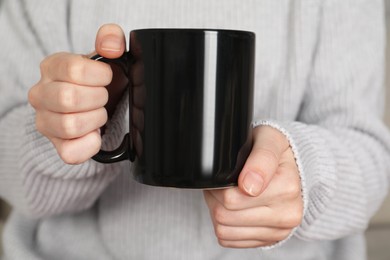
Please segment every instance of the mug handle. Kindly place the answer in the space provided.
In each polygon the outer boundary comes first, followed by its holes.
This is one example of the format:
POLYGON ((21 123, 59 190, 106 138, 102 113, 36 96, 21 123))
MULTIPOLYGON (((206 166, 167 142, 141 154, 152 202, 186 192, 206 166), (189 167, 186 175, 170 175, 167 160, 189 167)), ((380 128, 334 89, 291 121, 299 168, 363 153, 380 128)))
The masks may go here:
MULTIPOLYGON (((130 160, 132 163, 135 159, 135 154, 134 145, 131 137, 129 132, 124 137, 121 143, 118 148, 117 148, 112 151, 107 151, 100 149, 100 151, 95 155, 91 158, 94 160, 101 163, 113 163, 125 160, 130 160)), ((128 54, 126 51, 121 57, 114 59, 110 59, 103 57, 99 55, 94 55, 91 59, 103 62, 110 64, 111 63, 118 65, 122 69, 126 76, 128 76, 128 69, 129 59, 128 54)))

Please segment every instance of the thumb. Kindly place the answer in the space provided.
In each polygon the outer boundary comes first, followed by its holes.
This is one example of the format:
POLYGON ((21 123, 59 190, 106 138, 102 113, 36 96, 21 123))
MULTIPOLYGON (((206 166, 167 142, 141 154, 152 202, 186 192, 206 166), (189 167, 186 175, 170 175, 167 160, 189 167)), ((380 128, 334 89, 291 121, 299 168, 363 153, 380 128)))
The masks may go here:
POLYGON ((280 131, 268 126, 260 126, 253 129, 253 140, 254 140, 252 149, 240 174, 238 181, 239 189, 245 194, 252 196, 258 196, 265 190, 278 168, 280 159, 284 151, 288 150, 289 144, 287 139, 280 131))
POLYGON ((125 49, 125 36, 123 31, 119 25, 113 24, 105 24, 98 30, 95 43, 95 48, 97 53, 103 57, 112 59, 120 57, 124 53, 125 49))

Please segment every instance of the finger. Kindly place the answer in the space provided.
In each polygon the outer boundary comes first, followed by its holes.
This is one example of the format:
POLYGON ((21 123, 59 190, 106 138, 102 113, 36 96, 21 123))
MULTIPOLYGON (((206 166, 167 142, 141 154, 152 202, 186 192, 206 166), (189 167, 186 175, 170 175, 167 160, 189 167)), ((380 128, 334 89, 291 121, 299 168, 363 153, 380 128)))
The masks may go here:
POLYGON ((253 135, 254 141, 252 149, 240 174, 238 181, 239 188, 246 194, 250 196, 257 196, 265 190, 277 169, 282 153, 290 146, 285 136, 277 130, 268 126, 261 126, 253 129, 253 135))
POLYGON ((48 111, 38 111, 36 114, 36 125, 39 132, 48 137, 53 137, 63 139, 72 139, 82 137, 88 133, 100 128, 107 122, 107 111, 103 108, 81 113, 64 114, 56 113, 48 111))
POLYGON ((270 206, 278 204, 290 202, 297 199, 301 199, 301 182, 298 170, 293 157, 292 152, 289 148, 282 157, 287 157, 291 159, 282 159, 280 164, 274 175, 272 180, 264 191, 258 196, 254 197, 250 197, 245 194, 238 188, 231 188, 206 191, 208 195, 212 196, 228 210, 239 210, 263 206, 270 206))
POLYGON ((229 210, 239 210, 261 206, 270 206, 276 204, 286 203, 301 197, 301 183, 297 166, 291 149, 287 149, 283 154, 276 172, 273 176, 272 180, 264 191, 258 197, 249 197, 237 188, 214 190, 209 192, 222 204, 229 210))
POLYGON ((39 84, 47 83, 51 81, 56 81, 67 82, 79 85, 90 86, 106 86, 112 81, 112 71, 109 65, 104 63, 89 59, 88 57, 80 55, 67 53, 57 53, 46 58, 41 64, 41 70, 42 78, 39 84))
POLYGON ((230 248, 254 248, 268 246, 275 244, 276 243, 271 242, 267 242, 254 240, 240 241, 219 240, 218 240, 219 244, 223 247, 230 248))
POLYGON ((284 240, 291 233, 291 229, 283 229, 263 227, 236 227, 220 225, 215 225, 214 228, 215 234, 219 240, 230 241, 236 241, 255 240, 265 242, 269 242, 274 243, 278 241, 284 240))
POLYGON ((50 111, 60 113, 67 113, 84 112, 94 110, 103 107, 107 103, 108 99, 108 92, 106 88, 102 87, 92 87, 82 86, 64 82, 53 82, 46 84, 45 90, 41 92, 41 94, 36 97, 39 108, 43 108, 50 111))
POLYGON ((235 187, 236 188, 231 188, 205 191, 205 198, 211 197, 223 206, 227 210, 231 211, 235 211, 267 205, 267 202, 262 200, 257 197, 248 197, 245 193, 241 192, 239 188, 235 187))
MULTIPOLYGON (((206 203, 210 211, 211 216, 214 222, 221 225, 241 227, 240 226, 246 227, 263 226, 276 226, 276 223, 274 223, 275 217, 271 208, 267 207, 259 206, 255 203, 253 203, 252 207, 245 208, 241 208, 241 206, 235 206, 234 209, 229 208, 229 203, 227 203, 228 206, 220 202, 221 198, 217 196, 216 197, 214 192, 206 191, 204 193, 206 203)), ((238 196, 246 196, 241 194, 238 196)))
POLYGON ((302 205, 300 202, 291 204, 291 201, 285 203, 281 203, 275 208, 264 206, 250 208, 238 210, 232 210, 228 209, 221 203, 207 190, 204 194, 207 205, 210 211, 211 217, 214 223, 225 226, 244 227, 268 227, 285 229, 294 228, 300 224, 302 217, 302 205))
POLYGON ((97 33, 95 44, 95 48, 98 54, 104 57, 109 58, 118 58, 124 53, 125 49, 125 36, 123 31, 119 25, 113 24, 108 24, 101 26, 97 33))
POLYGON ((101 146, 101 137, 99 131, 96 130, 82 137, 75 139, 70 140, 66 140, 55 138, 50 139, 54 145, 60 157, 65 163, 70 164, 79 164, 84 162, 90 159, 94 155, 98 152, 101 146))

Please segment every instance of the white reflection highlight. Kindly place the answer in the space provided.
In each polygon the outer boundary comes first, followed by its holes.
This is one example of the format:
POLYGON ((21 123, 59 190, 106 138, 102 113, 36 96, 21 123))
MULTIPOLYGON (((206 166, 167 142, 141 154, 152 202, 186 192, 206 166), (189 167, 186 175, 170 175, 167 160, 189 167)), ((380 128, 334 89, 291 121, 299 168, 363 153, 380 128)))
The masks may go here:
POLYGON ((205 36, 204 71, 204 79, 203 122, 202 149, 202 168, 203 172, 212 171, 214 158, 214 143, 215 121, 215 114, 216 90, 215 86, 216 82, 217 64, 217 49, 218 37, 217 32, 207 32, 205 36))

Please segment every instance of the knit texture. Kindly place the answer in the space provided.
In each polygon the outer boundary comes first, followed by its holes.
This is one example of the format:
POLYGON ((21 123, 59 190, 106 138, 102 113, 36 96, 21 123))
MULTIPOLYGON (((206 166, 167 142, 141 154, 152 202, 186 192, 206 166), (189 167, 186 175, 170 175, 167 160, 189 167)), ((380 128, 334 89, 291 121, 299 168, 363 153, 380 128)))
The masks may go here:
MULTIPOLYGON (((70 0, 4 0, 0 9, 0 31, 4 37, 0 44, 0 196, 9 202, 14 209, 5 229, 4 240, 5 259, 12 260, 147 259, 192 260, 221 259, 362 260, 366 259, 364 233, 371 216, 376 212, 387 192, 390 180, 390 135, 382 121, 385 35, 383 3, 378 0, 299 0, 293 1, 271 0, 189 0, 141 1, 119 0, 74 1, 70 0), (106 165, 91 161, 75 166, 67 165, 62 162, 51 143, 36 131, 34 110, 27 104, 27 91, 40 79, 39 64, 48 55, 61 51, 88 53, 92 51, 97 30, 103 23, 118 23, 127 32, 133 29, 155 27, 241 29, 256 32, 256 70, 255 75, 254 126, 269 125, 282 132, 290 142, 300 173, 304 206, 304 218, 302 224, 292 232, 289 238, 269 248, 237 249, 222 248, 218 245, 202 191, 151 187, 137 183, 131 178, 132 165, 128 162, 106 165)), ((103 140, 106 148, 115 148, 127 130, 128 105, 125 96, 107 127, 103 140)))

